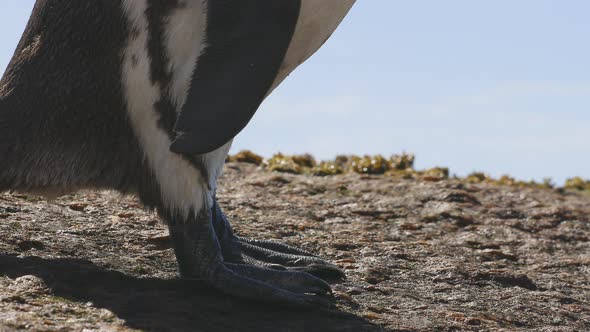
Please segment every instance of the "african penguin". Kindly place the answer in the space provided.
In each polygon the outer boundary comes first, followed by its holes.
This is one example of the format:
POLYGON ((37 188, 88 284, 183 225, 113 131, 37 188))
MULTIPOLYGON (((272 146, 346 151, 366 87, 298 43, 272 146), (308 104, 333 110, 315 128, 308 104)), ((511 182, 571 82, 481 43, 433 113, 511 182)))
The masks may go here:
POLYGON ((329 38, 357 0, 107 0, 83 1, 37 0, 25 31, 0 84, 0 191, 13 190, 58 195, 85 188, 108 189, 137 194, 145 205, 156 210, 169 227, 181 275, 189 279, 198 279, 230 295, 271 302, 305 305, 331 305, 326 296, 331 288, 323 279, 344 277, 342 271, 335 266, 303 250, 275 242, 245 239, 234 234, 215 198, 216 183, 234 136, 246 126, 264 99, 299 65, 312 55, 329 38))

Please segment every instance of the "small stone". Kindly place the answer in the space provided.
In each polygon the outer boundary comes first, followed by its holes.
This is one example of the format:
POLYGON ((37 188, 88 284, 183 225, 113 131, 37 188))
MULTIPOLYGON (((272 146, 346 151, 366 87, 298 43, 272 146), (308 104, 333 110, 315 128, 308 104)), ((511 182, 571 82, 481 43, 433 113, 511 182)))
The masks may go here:
POLYGON ((25 293, 48 294, 51 292, 44 280, 36 276, 32 275, 27 275, 16 278, 14 282, 8 287, 16 291, 25 293))
POLYGON ((503 259, 511 261, 516 262, 519 260, 517 256, 503 252, 504 251, 493 249, 486 249, 482 251, 483 255, 484 256, 492 260, 503 260, 503 259))
POLYGON ((122 212, 118 214, 118 217, 128 219, 134 216, 135 214, 131 212, 122 212))
POLYGON ((470 318, 465 321, 466 324, 474 326, 478 326, 482 324, 482 321, 478 318, 470 318))
POLYGON ((388 311, 386 310, 388 309, 381 307, 370 306, 370 307, 366 308, 370 311, 375 313, 382 314, 388 311))
POLYGON ((347 258, 345 259, 341 259, 336 261, 337 264, 354 263, 356 263, 356 260, 351 258, 347 258))
POLYGON ((152 245, 158 250, 164 250, 172 248, 172 241, 170 235, 162 235, 158 236, 154 236, 147 238, 147 242, 152 245))
POLYGON ((341 292, 336 292, 335 295, 336 299, 345 302, 351 306, 352 307, 358 307, 359 305, 357 301, 351 296, 348 294, 341 292))
POLYGON ((72 210, 80 212, 84 211, 84 209, 89 205, 85 203, 73 203, 68 205, 68 207, 72 210))
POLYGON ((347 289, 347 292, 352 295, 356 295, 364 293, 364 290, 362 288, 356 287, 352 287, 347 289))
POLYGON ((422 229, 423 228, 421 225, 413 223, 405 223, 400 225, 400 228, 404 230, 409 230, 413 231, 422 229))
POLYGON ((380 314, 372 312, 367 312, 362 315, 363 318, 371 320, 378 320, 382 319, 382 316, 380 314))
POLYGON ((365 276, 365 280, 367 283, 375 285, 380 283, 386 280, 390 277, 387 276, 386 272, 375 268, 366 268, 364 271, 365 276))
POLYGON ((112 311, 102 308, 104 309, 100 309, 99 316, 102 319, 112 319, 116 317, 116 316, 112 311))
POLYGON ((448 312, 446 316, 451 319, 455 321, 462 321, 465 319, 465 315, 463 313, 457 312, 448 312))

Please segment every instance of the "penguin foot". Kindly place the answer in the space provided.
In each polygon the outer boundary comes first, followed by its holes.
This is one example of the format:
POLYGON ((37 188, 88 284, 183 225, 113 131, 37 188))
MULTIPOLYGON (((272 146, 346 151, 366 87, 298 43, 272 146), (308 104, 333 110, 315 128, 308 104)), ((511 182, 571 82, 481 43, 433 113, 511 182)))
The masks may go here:
POLYGON ((222 212, 217 202, 215 201, 212 211, 213 224, 222 249, 224 259, 229 262, 236 263, 247 264, 264 268, 279 270, 284 270, 308 273, 325 280, 336 281, 344 279, 345 275, 341 269, 334 265, 304 250, 288 245, 276 242, 265 240, 254 240, 236 236, 233 232, 230 224, 226 217, 222 212))
POLYGON ((256 247, 265 248, 274 251, 283 253, 288 254, 303 256, 316 257, 313 254, 302 249, 296 247, 281 243, 267 240, 259 240, 249 239, 241 237, 236 238, 241 242, 246 243, 256 247))
POLYGON ((332 292, 330 286, 322 280, 304 272, 280 271, 247 265, 227 263, 219 267, 207 281, 219 290, 228 294, 248 299, 294 306, 312 307, 317 306, 328 308, 334 307, 332 292))
POLYGON ((294 271, 301 271, 306 272, 323 279, 333 281, 341 280, 345 278, 345 274, 340 268, 318 257, 308 254, 296 254, 291 252, 299 249, 282 244, 268 241, 248 240, 239 237, 239 244, 242 251, 242 255, 246 257, 246 261, 253 265, 256 265, 278 269, 284 269, 294 271))
POLYGON ((169 227, 181 273, 184 278, 205 282, 225 293, 239 297, 255 300, 295 306, 311 306, 334 307, 331 287, 321 279, 303 271, 279 270, 261 266, 249 265, 246 259, 239 263, 228 262, 224 258, 222 246, 214 229, 212 214, 208 213, 184 222, 170 223, 169 227))

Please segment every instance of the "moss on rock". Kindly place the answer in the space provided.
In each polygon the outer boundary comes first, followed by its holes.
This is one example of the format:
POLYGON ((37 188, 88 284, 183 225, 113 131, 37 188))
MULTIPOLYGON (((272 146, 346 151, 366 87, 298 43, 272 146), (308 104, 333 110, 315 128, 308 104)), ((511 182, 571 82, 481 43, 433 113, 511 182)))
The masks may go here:
MULTIPOLYGON (((339 155, 334 160, 317 162, 315 158, 309 154, 291 156, 278 153, 266 160, 259 155, 248 150, 244 150, 227 158, 227 162, 242 162, 265 166, 268 171, 297 174, 307 174, 315 176, 331 176, 349 173, 354 173, 372 175, 385 175, 402 179, 410 179, 434 182, 448 180, 451 175, 448 167, 436 167, 425 170, 414 170, 415 155, 406 153, 398 154, 387 158, 382 155, 367 155, 363 156, 351 155, 339 155)), ((474 172, 463 178, 453 178, 466 183, 475 184, 484 183, 488 184, 521 188, 554 189, 555 186, 549 177, 541 182, 518 180, 505 174, 499 178, 495 178, 483 172, 474 172)), ((586 180, 579 177, 568 179, 563 189, 590 193, 590 180, 586 180)))

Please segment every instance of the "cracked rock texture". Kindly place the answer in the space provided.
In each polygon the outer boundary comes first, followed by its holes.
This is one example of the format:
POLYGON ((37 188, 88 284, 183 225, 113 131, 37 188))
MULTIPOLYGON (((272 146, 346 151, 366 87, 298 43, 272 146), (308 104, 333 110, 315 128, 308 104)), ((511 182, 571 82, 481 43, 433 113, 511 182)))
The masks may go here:
POLYGON ((226 296, 197 283, 178 279, 175 262, 166 229, 152 212, 144 211, 137 199, 106 192, 84 192, 66 196, 51 202, 30 196, 15 194, 0 194, 0 331, 131 331, 383 331, 586 331, 590 330, 590 197, 544 189, 523 189, 485 184, 466 184, 457 179, 434 182, 352 174, 324 177, 270 173, 249 164, 228 163, 217 194, 221 204, 239 234, 249 237, 275 239, 312 251, 346 269, 348 280, 334 286, 338 310, 301 310, 245 301, 226 296))

